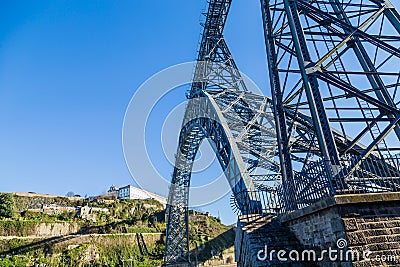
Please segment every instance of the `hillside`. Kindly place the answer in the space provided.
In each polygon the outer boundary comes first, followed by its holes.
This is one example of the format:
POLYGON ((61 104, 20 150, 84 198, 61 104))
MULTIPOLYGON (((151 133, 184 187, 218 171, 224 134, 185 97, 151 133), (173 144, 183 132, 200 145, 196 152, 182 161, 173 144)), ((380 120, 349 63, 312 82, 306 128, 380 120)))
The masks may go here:
MULTIPOLYGON (((95 202, 82 199, 71 199, 64 197, 37 197, 13 195, 12 216, 0 216, 0 266, 37 266, 37 264, 44 266, 130 266, 131 261, 134 266, 158 266, 162 263, 162 259, 165 246, 165 212, 162 205, 154 200, 119 200, 104 202, 95 202)), ((222 253, 233 245, 234 233, 232 228, 221 224, 218 219, 203 213, 191 214, 191 246, 195 260, 203 262, 212 258, 225 260, 222 253)))

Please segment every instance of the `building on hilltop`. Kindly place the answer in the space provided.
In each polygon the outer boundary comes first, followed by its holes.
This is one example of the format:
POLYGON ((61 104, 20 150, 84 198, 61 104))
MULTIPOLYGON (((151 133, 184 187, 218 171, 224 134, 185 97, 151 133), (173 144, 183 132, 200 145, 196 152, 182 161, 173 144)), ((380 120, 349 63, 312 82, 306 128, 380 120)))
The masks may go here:
POLYGON ((43 213, 51 215, 58 215, 64 212, 76 212, 77 210, 77 208, 76 207, 66 206, 55 204, 43 204, 42 203, 41 208, 27 208, 26 210, 27 212, 36 213, 43 213))
POLYGON ((107 196, 112 198, 113 199, 117 199, 118 197, 118 195, 119 187, 118 187, 114 185, 113 184, 107 192, 107 196))
POLYGON ((48 214, 57 215, 55 214, 60 214, 63 212, 76 212, 76 207, 61 206, 56 204, 43 204, 42 207, 42 212, 48 214))
POLYGON ((107 208, 92 207, 88 206, 84 206, 82 207, 78 207, 77 211, 77 215, 84 219, 94 221, 92 222, 96 222, 97 220, 97 213, 99 212, 110 213, 109 209, 107 208))
POLYGON ((135 187, 129 184, 129 185, 119 188, 118 193, 118 199, 152 199, 156 200, 162 204, 164 206, 165 206, 167 202, 166 198, 151 192, 138 188, 135 187))

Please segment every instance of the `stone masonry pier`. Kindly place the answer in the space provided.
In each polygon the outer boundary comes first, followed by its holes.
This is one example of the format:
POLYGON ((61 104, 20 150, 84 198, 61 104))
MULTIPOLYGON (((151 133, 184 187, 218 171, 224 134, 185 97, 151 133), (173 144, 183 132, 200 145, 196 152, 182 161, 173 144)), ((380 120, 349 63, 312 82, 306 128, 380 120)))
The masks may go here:
POLYGON ((239 266, 347 266, 400 266, 400 193, 372 193, 368 194, 338 195, 316 203, 306 208, 273 218, 269 217, 256 219, 242 216, 238 221, 238 228, 235 246, 236 259, 239 266), (283 262, 276 259, 276 255, 272 261, 265 260, 263 261, 257 260, 257 253, 267 245, 269 249, 282 250, 289 252, 291 248, 301 252, 305 250, 313 250, 319 255, 325 250, 337 250, 337 260, 332 260, 328 257, 324 257, 324 261, 298 262, 288 260, 283 262))

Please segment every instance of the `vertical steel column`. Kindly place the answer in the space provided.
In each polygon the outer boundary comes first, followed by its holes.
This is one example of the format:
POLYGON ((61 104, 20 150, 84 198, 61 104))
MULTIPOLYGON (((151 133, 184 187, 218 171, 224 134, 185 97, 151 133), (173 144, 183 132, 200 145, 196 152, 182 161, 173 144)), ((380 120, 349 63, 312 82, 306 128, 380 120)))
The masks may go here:
POLYGON ((263 19, 264 35, 266 47, 270 83, 272 94, 272 101, 274 109, 274 115, 276 127, 277 144, 278 148, 281 170, 282 181, 284 190, 284 197, 285 205, 287 210, 293 210, 297 209, 294 173, 289 148, 289 136, 287 128, 286 117, 283 105, 283 100, 280 81, 277 66, 277 59, 274 42, 272 28, 272 22, 269 5, 269 0, 261 0, 262 15, 263 19))
POLYGON ((303 83, 307 97, 313 123, 323 158, 326 164, 326 174, 329 180, 336 187, 335 175, 340 171, 340 163, 337 149, 326 113, 321 95, 317 78, 311 70, 315 63, 312 62, 310 54, 308 50, 305 38, 302 28, 296 4, 296 0, 284 0, 284 5, 296 52, 298 63, 303 81, 303 83))

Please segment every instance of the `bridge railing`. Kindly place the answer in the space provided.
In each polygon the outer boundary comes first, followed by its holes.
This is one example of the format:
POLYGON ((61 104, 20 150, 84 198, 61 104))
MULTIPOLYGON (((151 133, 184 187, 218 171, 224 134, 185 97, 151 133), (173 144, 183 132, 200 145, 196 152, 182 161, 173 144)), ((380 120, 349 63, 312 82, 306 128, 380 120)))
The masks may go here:
POLYGON ((252 196, 252 198, 257 200, 257 203, 247 203, 247 205, 252 206, 248 209, 252 211, 247 214, 240 214, 243 215, 252 215, 256 214, 263 215, 279 214, 282 209, 282 206, 280 201, 279 194, 280 187, 272 187, 265 185, 265 187, 261 186, 255 190, 243 192, 239 192, 235 193, 231 202, 232 207, 235 212, 241 213, 237 203, 236 204, 235 196, 239 198, 243 199, 242 195, 246 194, 252 196))
POLYGON ((361 158, 354 156, 348 157, 348 159, 342 160, 343 171, 338 174, 344 176, 342 187, 337 189, 335 193, 340 194, 375 193, 380 192, 395 192, 400 191, 400 156, 391 156, 381 157, 371 156, 367 158, 361 158))
POLYGON ((334 180, 330 181, 327 176, 326 173, 330 166, 329 161, 320 160, 311 162, 305 165, 301 171, 296 173, 295 190, 291 190, 292 195, 288 195, 281 185, 279 194, 282 205, 278 211, 282 213, 286 213, 296 209, 300 209, 327 198, 335 195, 350 194, 364 194, 386 192, 400 192, 400 156, 381 156, 371 155, 370 157, 362 158, 355 156, 348 156, 342 159, 340 163, 340 168, 335 173, 330 169, 333 174, 334 180))

